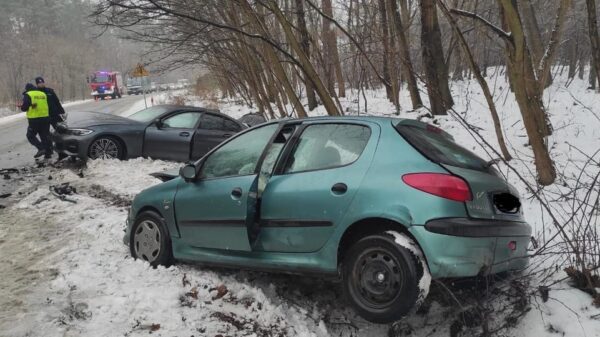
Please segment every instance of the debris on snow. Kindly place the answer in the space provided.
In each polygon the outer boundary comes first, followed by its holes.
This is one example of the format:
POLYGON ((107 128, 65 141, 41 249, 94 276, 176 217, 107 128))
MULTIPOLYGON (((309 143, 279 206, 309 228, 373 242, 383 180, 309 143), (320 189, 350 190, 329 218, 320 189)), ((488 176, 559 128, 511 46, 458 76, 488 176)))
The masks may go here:
POLYGON ((212 297, 213 302, 215 300, 220 299, 228 293, 228 290, 226 286, 222 284, 215 288, 212 288, 209 290, 210 292, 215 291, 217 292, 215 296, 212 297))

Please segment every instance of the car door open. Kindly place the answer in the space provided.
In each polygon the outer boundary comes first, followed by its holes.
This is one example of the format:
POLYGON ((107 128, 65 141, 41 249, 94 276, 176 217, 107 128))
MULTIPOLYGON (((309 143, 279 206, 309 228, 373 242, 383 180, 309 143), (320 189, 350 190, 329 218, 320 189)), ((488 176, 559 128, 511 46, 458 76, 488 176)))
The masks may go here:
POLYGON ((196 131, 196 126, 202 114, 198 111, 187 111, 183 112, 177 112, 157 121, 146 128, 144 139, 143 154, 146 157, 180 161, 186 161, 190 159, 190 150, 192 140, 196 131))
POLYGON ((193 139, 191 154, 191 159, 196 160, 202 157, 219 144, 241 131, 241 126, 233 121, 221 116, 212 113, 204 112, 201 118, 195 135, 193 139))
POLYGON ((256 168, 266 146, 279 126, 278 124, 270 124, 241 135, 224 144, 204 158, 201 166, 198 180, 189 182, 181 181, 175 198, 175 207, 178 225, 182 240, 191 246, 197 248, 207 248, 246 251, 251 251, 251 244, 248 233, 253 219, 248 219, 248 214, 252 216, 255 205, 257 177, 256 168))

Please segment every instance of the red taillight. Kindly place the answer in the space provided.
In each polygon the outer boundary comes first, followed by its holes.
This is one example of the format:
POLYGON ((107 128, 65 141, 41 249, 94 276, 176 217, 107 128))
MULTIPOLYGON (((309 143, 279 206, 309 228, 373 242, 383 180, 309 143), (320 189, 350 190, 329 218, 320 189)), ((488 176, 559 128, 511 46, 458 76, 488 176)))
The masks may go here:
POLYGON ((472 199, 469 185, 462 179, 453 175, 437 173, 415 173, 402 176, 402 180, 408 185, 418 190, 451 200, 464 202, 472 199))

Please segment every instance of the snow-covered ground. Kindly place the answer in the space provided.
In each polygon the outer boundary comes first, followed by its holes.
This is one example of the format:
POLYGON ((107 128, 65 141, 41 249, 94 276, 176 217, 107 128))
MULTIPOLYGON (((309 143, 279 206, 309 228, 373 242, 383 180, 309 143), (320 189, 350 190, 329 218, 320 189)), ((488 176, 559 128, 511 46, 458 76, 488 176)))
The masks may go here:
MULTIPOLYGON (((176 167, 180 164, 144 159, 126 161, 94 161, 82 170, 69 166, 34 168, 12 175, 16 189, 11 197, 0 201, 9 207, 0 211, 0 272, 3 276, 0 292, 0 336, 140 336, 145 335, 170 336, 469 336, 481 334, 482 316, 490 320, 489 330, 507 336, 600 336, 600 309, 593 306, 591 296, 568 285, 563 270, 570 261, 546 255, 534 258, 529 277, 512 278, 482 285, 472 280, 442 285, 433 280, 430 294, 420 310, 392 326, 371 324, 356 316, 342 298, 340 284, 314 278, 207 268, 186 264, 154 269, 142 262, 133 260, 122 240, 128 200, 142 189, 160 182, 147 174, 176 167), (69 196, 73 202, 59 200, 49 192, 49 186, 69 182, 79 193, 69 196), (535 291, 539 285, 549 285, 548 299, 535 291)), ((555 131, 548 141, 560 176, 558 182, 542 191, 543 198, 550 198, 559 221, 567 221, 572 198, 563 196, 569 187, 573 187, 586 158, 600 148, 600 95, 586 89, 586 83, 576 80, 567 88, 559 76, 544 96, 555 131)), ((517 158, 510 163, 535 187, 535 173, 519 111, 502 74, 489 78, 501 117, 510 152, 517 158)), ((495 145, 495 135, 484 98, 475 81, 452 83, 457 113, 479 129, 486 140, 495 145)), ((563 246, 559 239, 549 240, 556 232, 551 220, 523 183, 502 163, 499 168, 521 192, 525 215, 540 242, 549 242, 556 250, 563 246)), ((491 158, 468 131, 451 115, 435 120, 460 143, 487 159, 491 158)), ((393 114, 394 108, 385 98, 385 91, 366 92, 369 115, 393 114)), ((349 91, 349 97, 340 100, 347 113, 364 113, 365 101, 355 99, 359 93, 349 91)), ((217 102, 219 109, 237 118, 253 110, 233 102, 217 102)), ((426 111, 408 111, 410 99, 403 90, 401 118, 421 118, 426 111)), ((599 168, 596 163, 587 169, 584 181, 589 182, 599 168)), ((209 105, 200 99, 190 99, 187 104, 209 105)), ((314 114, 324 114, 320 107, 314 114)), ((597 215, 590 219, 597 225, 597 215)))

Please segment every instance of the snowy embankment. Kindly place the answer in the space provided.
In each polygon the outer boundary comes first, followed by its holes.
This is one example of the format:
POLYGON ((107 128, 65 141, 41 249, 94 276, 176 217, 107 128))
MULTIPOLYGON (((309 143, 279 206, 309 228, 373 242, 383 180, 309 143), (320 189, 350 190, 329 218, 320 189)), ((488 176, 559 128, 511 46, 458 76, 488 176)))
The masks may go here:
MULTIPOLYGON (((593 307, 591 296, 569 286, 562 271, 569 263, 556 258, 537 257, 532 261, 531 276, 488 284, 463 285, 450 283, 442 286, 433 281, 431 291, 422 308, 393 326, 371 324, 356 316, 341 297, 341 287, 335 283, 314 278, 205 268, 189 264, 153 269, 141 261, 134 261, 122 241, 128 202, 138 191, 160 182, 147 174, 176 167, 180 164, 143 159, 127 161, 95 161, 80 172, 77 168, 62 167, 39 169, 15 175, 12 179, 22 179, 1 222, 0 243, 7 242, 22 229, 13 219, 30 219, 39 233, 53 227, 53 232, 44 236, 49 242, 57 243, 35 258, 27 272, 44 274, 12 310, 14 320, 0 316, 0 336, 145 336, 151 333, 158 336, 459 336, 479 335, 485 319, 489 321, 490 329, 509 336, 544 336, 554 334, 572 336, 600 336, 600 309, 593 307), (69 196, 75 203, 58 199, 49 192, 49 186, 65 182, 77 188, 77 193, 69 196), (527 293, 528 289, 536 289, 540 285, 550 285, 548 296, 527 293)), ((549 140, 552 154, 561 176, 557 184, 545 189, 557 195, 552 207, 563 210, 559 217, 568 218, 568 200, 558 197, 587 158, 581 153, 594 153, 600 146, 599 94, 586 90, 585 83, 576 81, 567 89, 559 77, 546 92, 545 99, 555 131, 549 140)), ((535 180, 531 154, 518 109, 502 74, 490 79, 510 150, 517 158, 510 163, 532 184, 535 180)), ((493 145, 496 139, 487 107, 478 86, 472 81, 452 83, 457 112, 478 130, 493 145)), ((522 182, 502 165, 501 170, 521 192, 526 219, 531 223, 540 242, 547 240, 556 232, 548 218, 522 182)), ((489 159, 487 153, 451 115, 435 120, 460 143, 489 159)), ((395 108, 386 100, 384 91, 366 92, 369 114, 392 114, 395 108)), ((234 102, 219 102, 220 110, 237 118, 251 110, 234 102)), ((340 100, 348 113, 363 112, 365 102, 356 100, 357 93, 351 93, 350 98, 340 100)), ((426 111, 402 112, 400 118, 422 118, 426 111)), ((404 90, 402 102, 411 102, 404 90)), ((550 244, 560 246, 559 239, 550 244)), ((200 100, 189 104, 205 104, 200 100)), ((314 114, 324 114, 321 108, 314 114)))

